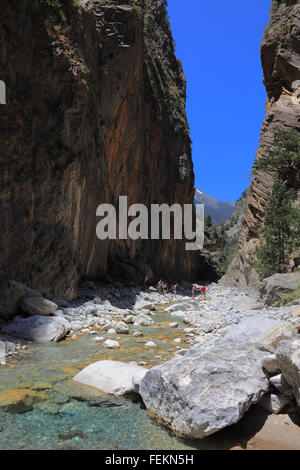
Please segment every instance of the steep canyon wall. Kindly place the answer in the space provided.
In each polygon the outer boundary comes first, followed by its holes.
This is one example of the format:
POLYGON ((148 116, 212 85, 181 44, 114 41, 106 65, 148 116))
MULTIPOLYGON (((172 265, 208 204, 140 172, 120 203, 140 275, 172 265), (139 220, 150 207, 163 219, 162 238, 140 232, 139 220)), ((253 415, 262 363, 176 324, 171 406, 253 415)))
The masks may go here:
POLYGON ((69 298, 75 296, 78 282, 83 279, 103 279, 115 261, 126 260, 147 265, 158 275, 189 279, 194 273, 194 256, 185 252, 184 241, 99 241, 96 237, 96 207, 103 202, 117 204, 120 195, 128 195, 128 203, 193 203, 194 179, 189 132, 185 111, 186 85, 181 65, 175 56, 173 41, 164 2, 156 0, 91 1, 65 0, 2 0, 0 22, 0 77, 7 85, 7 105, 0 107, 0 238, 0 280, 15 279, 40 290, 44 295, 69 298))

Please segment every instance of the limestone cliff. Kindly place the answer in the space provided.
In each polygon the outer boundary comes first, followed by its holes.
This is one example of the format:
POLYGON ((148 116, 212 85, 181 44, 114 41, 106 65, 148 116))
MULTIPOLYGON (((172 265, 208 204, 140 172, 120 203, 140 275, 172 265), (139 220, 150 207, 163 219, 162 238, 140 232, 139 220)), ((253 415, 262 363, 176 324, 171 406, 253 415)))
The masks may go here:
MULTIPOLYGON (((300 0, 273 0, 271 10, 270 22, 266 29, 261 48, 261 54, 265 85, 267 93, 266 116, 262 128, 261 139, 256 158, 258 159, 264 156, 272 144, 275 128, 300 128, 300 0)), ((273 181, 272 174, 265 172, 260 172, 254 178, 251 185, 239 242, 239 254, 235 259, 222 282, 238 284, 242 286, 258 284, 258 277, 256 271, 247 263, 247 259, 252 257, 260 241, 258 231, 264 220, 265 207, 272 190, 273 181)))
POLYGON ((0 22, 0 77, 7 85, 7 106, 0 106, 0 163, 1 167, 0 188, 0 280, 15 279, 40 290, 44 295, 69 298, 75 295, 78 282, 85 278, 104 278, 108 271, 113 274, 120 269, 120 261, 128 260, 126 273, 143 273, 147 263, 157 275, 187 278, 191 275, 193 257, 186 254, 183 242, 173 240, 152 242, 130 241, 101 242, 96 237, 96 207, 102 203, 117 203, 119 195, 127 195, 130 203, 192 203, 194 180, 189 133, 185 112, 186 84, 181 65, 176 58, 164 1, 154 0, 91 1, 83 0, 2 0, 0 22))

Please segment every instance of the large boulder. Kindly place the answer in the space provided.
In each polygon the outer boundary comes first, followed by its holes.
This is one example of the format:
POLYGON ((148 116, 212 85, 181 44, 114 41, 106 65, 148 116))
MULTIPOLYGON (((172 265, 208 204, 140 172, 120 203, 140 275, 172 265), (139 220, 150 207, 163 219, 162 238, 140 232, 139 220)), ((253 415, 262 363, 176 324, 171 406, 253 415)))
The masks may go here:
POLYGON ((129 330, 128 325, 121 321, 117 323, 115 327, 115 330, 117 334, 129 334, 129 330))
POLYGON ((245 311, 257 308, 259 305, 256 299, 252 297, 246 297, 244 298, 237 303, 236 310, 239 312, 245 312, 245 311))
POLYGON ((2 328, 1 333, 7 334, 29 340, 40 342, 57 342, 64 338, 71 329, 70 323, 65 319, 61 317, 32 316, 27 318, 24 318, 17 316, 8 324, 2 328))
POLYGON ((180 303, 174 304, 166 308, 164 308, 164 311, 170 313, 172 312, 183 311, 187 309, 191 308, 191 304, 187 302, 185 303, 180 303))
POLYGON ((17 314, 18 308, 18 304, 21 299, 26 296, 35 297, 41 297, 41 293, 39 291, 32 289, 21 283, 17 282, 13 280, 5 281, 0 283, 0 318, 6 321, 10 320, 17 314))
POLYGON ((4 359, 6 355, 6 345, 4 341, 0 339, 0 361, 4 359))
POLYGON ((260 293, 264 301, 267 305, 272 305, 277 302, 280 298, 281 294, 289 292, 295 289, 300 286, 300 272, 294 272, 296 273, 280 274, 276 274, 270 277, 265 279, 262 283, 261 289, 260 293))
POLYGON ((141 314, 136 317, 134 322, 134 326, 146 326, 144 327, 150 326, 154 324, 154 322, 152 318, 145 314, 141 314))
POLYGON ((291 324, 286 322, 273 326, 260 340, 260 342, 265 345, 274 349, 277 349, 282 341, 289 340, 297 337, 297 331, 295 327, 291 324))
POLYGON ((33 315, 40 315, 45 316, 53 314, 58 308, 57 304, 53 302, 42 297, 23 297, 19 302, 20 308, 26 313, 33 315))
POLYGON ((76 382, 96 388, 108 394, 117 395, 122 395, 133 391, 137 391, 140 381, 147 371, 148 370, 134 363, 127 364, 125 363, 107 360, 103 360, 89 365, 75 376, 73 380, 76 382))
POLYGON ((300 386, 300 342, 299 338, 294 340, 286 341, 282 342, 280 346, 276 352, 276 359, 277 361, 283 376, 287 383, 296 391, 300 386))
POLYGON ((252 404, 257 403, 267 391, 270 386, 261 366, 261 360, 267 353, 258 349, 253 343, 248 345, 237 343, 233 348, 231 343, 227 343, 205 351, 195 348, 183 357, 175 359, 150 369, 142 380, 140 387, 140 393, 147 408, 171 427, 176 433, 191 438, 203 438, 212 434, 223 428, 239 421, 252 404))
POLYGON ((276 374, 275 375, 280 373, 280 367, 278 361, 276 357, 276 354, 270 354, 263 358, 262 363, 263 368, 270 374, 272 375, 276 374))
POLYGON ((278 326, 280 322, 269 318, 268 316, 260 315, 256 315, 252 317, 246 318, 236 325, 233 325, 227 333, 223 337, 222 341, 241 342, 259 342, 272 327, 278 326))
POLYGON ((18 339, 12 337, 6 336, 0 334, 0 360, 4 358, 4 357, 12 354, 19 349, 20 349, 21 345, 18 339))

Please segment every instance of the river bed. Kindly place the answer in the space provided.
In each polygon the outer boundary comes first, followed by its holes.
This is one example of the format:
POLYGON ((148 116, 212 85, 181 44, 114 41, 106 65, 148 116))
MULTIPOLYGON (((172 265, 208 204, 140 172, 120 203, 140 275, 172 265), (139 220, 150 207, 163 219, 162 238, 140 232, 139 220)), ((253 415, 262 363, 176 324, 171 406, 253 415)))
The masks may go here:
POLYGON ((231 426, 206 439, 190 441, 179 437, 148 414, 143 404, 138 396, 116 397, 106 395, 95 389, 75 383, 72 379, 78 372, 91 363, 105 359, 141 363, 148 369, 172 358, 178 349, 191 347, 191 337, 184 332, 185 325, 182 316, 177 317, 157 308, 153 314, 154 326, 137 328, 143 333, 143 337, 134 337, 132 334, 136 327, 129 325, 130 335, 110 335, 99 330, 94 334, 76 334, 77 339, 68 338, 60 343, 41 344, 35 343, 25 343, 28 349, 8 358, 6 367, 0 367, 0 450, 35 449, 54 449, 137 450, 141 449, 150 450, 241 449, 248 448, 263 449, 274 448, 293 449, 300 440, 299 426, 288 415, 271 416, 257 407, 253 407, 237 425, 231 426), (100 335, 105 338, 118 339, 121 348, 110 350, 103 347, 103 342, 94 342, 93 338, 100 335), (154 341, 158 348, 145 348, 146 341, 154 341), (170 328, 170 322, 178 322, 178 328, 170 328), (175 342, 175 338, 181 338, 180 346, 175 342))
MULTIPOLYGON (((154 316, 155 326, 138 328, 145 336, 136 338, 131 335, 117 335, 121 348, 114 350, 105 349, 101 343, 94 342, 92 334, 79 334, 77 340, 67 339, 59 343, 42 344, 34 343, 27 343, 27 350, 8 359, 7 366, 0 369, 0 449, 187 449, 196 448, 193 444, 178 438, 150 417, 139 399, 107 396, 96 390, 78 384, 72 381, 73 377, 88 364, 105 359, 126 362, 134 361, 138 363, 142 362, 148 368, 172 358, 178 347, 174 342, 175 338, 181 337, 184 343, 183 320, 158 311, 154 316), (145 343, 150 340, 155 341, 157 348, 145 348, 145 343), (178 321, 178 328, 169 328, 168 323, 178 321)), ((97 332, 106 338, 112 337, 105 333, 97 332)))

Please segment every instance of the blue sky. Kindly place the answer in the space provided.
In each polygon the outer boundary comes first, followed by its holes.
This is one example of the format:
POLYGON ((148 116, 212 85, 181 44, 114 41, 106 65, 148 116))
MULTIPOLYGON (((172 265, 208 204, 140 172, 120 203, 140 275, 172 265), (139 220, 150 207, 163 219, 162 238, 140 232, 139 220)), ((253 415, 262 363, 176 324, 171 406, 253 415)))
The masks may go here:
POLYGON ((168 0, 168 8, 173 34, 176 44, 176 55, 181 59, 188 84, 187 93, 187 111, 193 145, 193 155, 195 178, 195 187, 220 200, 235 202, 249 185, 248 175, 252 167, 260 136, 260 132, 265 113, 266 92, 262 82, 263 78, 260 56, 260 44, 263 34, 263 27, 268 23, 271 0, 253 0, 245 2, 238 0, 218 0, 209 2, 201 0, 168 0))

